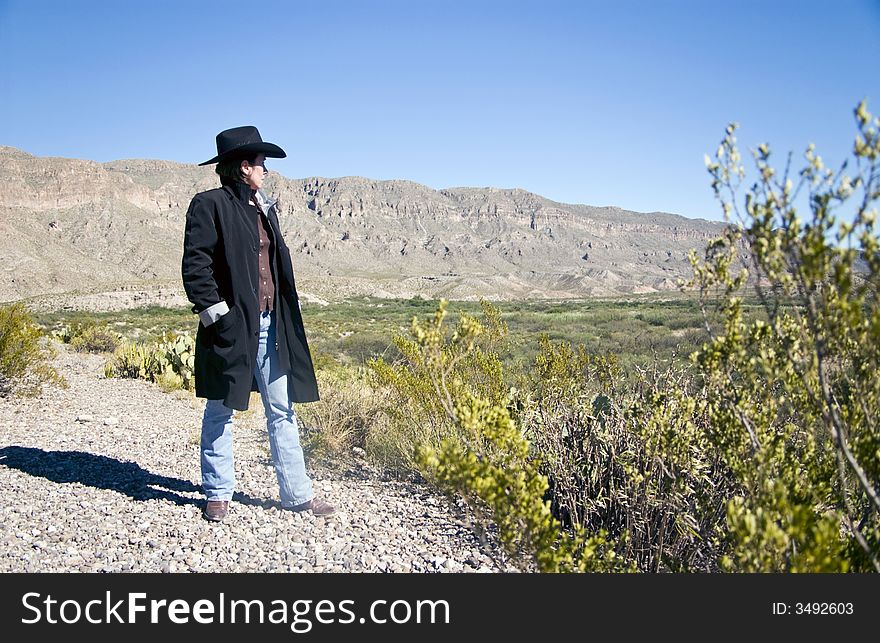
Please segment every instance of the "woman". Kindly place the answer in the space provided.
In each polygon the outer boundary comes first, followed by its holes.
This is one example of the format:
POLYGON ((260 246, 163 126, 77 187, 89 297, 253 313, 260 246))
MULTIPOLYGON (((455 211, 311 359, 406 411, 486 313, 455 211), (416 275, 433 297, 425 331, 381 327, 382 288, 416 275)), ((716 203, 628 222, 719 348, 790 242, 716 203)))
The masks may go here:
POLYGON ((334 506, 314 496, 299 440, 298 424, 292 404, 319 400, 316 378, 302 322, 289 251, 281 234, 274 201, 267 199, 260 190, 267 172, 264 159, 287 157, 279 146, 263 141, 256 127, 246 126, 225 130, 216 136, 217 156, 199 165, 216 164, 222 187, 195 195, 187 211, 182 270, 185 291, 200 319, 195 350, 195 374, 196 396, 208 398, 203 418, 201 441, 202 481, 207 500, 203 516, 216 523, 225 519, 235 486, 232 432, 234 410, 247 410, 251 390, 259 390, 266 414, 270 448, 277 476, 282 507, 296 511, 310 510, 317 515, 333 514, 334 506))

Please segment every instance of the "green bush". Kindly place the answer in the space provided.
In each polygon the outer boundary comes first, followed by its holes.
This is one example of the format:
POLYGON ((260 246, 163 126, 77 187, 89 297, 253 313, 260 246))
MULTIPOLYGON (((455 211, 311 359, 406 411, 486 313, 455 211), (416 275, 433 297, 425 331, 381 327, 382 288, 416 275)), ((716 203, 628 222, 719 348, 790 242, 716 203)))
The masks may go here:
POLYGON ((759 177, 746 193, 742 211, 735 200, 745 175, 731 124, 714 160, 706 159, 714 188, 730 224, 725 235, 709 247, 702 262, 694 254, 695 284, 704 297, 718 295, 725 328, 693 357, 706 377, 710 437, 742 487, 726 506, 734 548, 722 562, 729 569, 751 571, 880 571, 880 354, 880 242, 874 228, 880 191, 880 120, 872 117, 863 101, 855 111, 858 130, 853 155, 837 172, 826 167, 811 145, 805 153, 807 164, 796 177, 789 174, 790 161, 781 175, 770 165, 771 149, 763 143, 753 153, 759 177), (741 294, 749 284, 756 289, 767 319, 749 321, 743 316, 741 294), (810 207, 810 217, 802 221, 797 204, 802 193, 810 207), (846 204, 853 207, 848 216, 841 211, 846 204), (847 174, 851 160, 855 173, 847 174))
MULTIPOLYGON (((489 368, 504 335, 502 326, 491 334, 478 320, 469 320, 450 337, 443 325, 446 303, 442 302, 433 319, 414 323, 410 345, 396 339, 407 358, 393 365, 377 363, 377 384, 390 390, 392 429, 415 454, 413 461, 420 473, 447 491, 464 497, 486 525, 494 522, 502 545, 519 567, 544 571, 657 570, 716 570, 723 549, 724 491, 731 489, 730 477, 702 433, 704 419, 681 387, 693 388, 686 373, 669 369, 643 377, 642 385, 632 388, 614 356, 590 356, 583 347, 574 348, 542 336, 535 364, 517 378, 516 387, 505 386, 501 369, 489 368), (467 354, 477 351, 476 339, 492 334, 496 337, 478 348, 482 357, 463 369, 467 354), (432 425, 443 427, 443 435, 417 429, 432 425)), ((486 303, 487 320, 499 320, 499 311, 486 303)))
POLYGON ((118 346, 122 339, 121 335, 113 331, 105 325, 100 325, 93 321, 74 322, 72 325, 64 324, 52 331, 52 336, 64 343, 70 345, 76 352, 88 352, 92 353, 113 352, 118 346))
POLYGON ((395 335, 393 342, 403 357, 390 364, 381 358, 369 360, 370 380, 380 398, 382 411, 390 420, 394 436, 382 440, 386 447, 398 446, 399 452, 385 456, 403 468, 417 471, 416 448, 424 444, 438 446, 447 438, 453 438, 467 444, 467 437, 452 418, 453 399, 471 393, 496 404, 504 404, 510 388, 505 385, 498 348, 504 341, 508 328, 500 321, 500 311, 486 301, 481 302, 484 316, 484 323, 465 313, 460 314, 457 328, 450 337, 444 321, 448 302, 442 300, 430 322, 423 324, 413 316, 411 328, 412 339, 395 335), (426 343, 442 345, 442 349, 428 354, 423 349, 426 343), (435 381, 434 375, 441 369, 440 379, 435 381))
POLYGON ((108 328, 96 325, 87 325, 76 329, 73 333, 69 342, 71 348, 78 352, 101 353, 112 353, 118 346, 121 341, 121 336, 108 328))
POLYGON ((603 533, 589 534, 583 529, 563 530, 544 497, 548 489, 547 479, 538 472, 538 460, 529 456, 529 446, 510 415, 516 412, 515 390, 504 386, 500 363, 492 347, 503 341, 506 331, 497 308, 483 301, 484 323, 464 314, 451 338, 443 324, 447 302, 441 301, 433 318, 423 322, 413 319, 412 340, 394 339, 405 358, 393 366, 377 360, 373 365, 377 384, 388 388, 395 412, 391 414, 413 447, 412 462, 427 479, 447 492, 460 495, 471 505, 485 530, 489 522, 494 523, 501 544, 514 564, 527 571, 602 571, 622 566, 606 545, 603 533), (418 427, 427 419, 433 431, 418 431, 418 427))
POLYGON ((340 353, 348 358, 356 365, 363 365, 373 358, 387 354, 389 350, 395 348, 388 343, 387 335, 379 331, 371 332, 357 332, 338 341, 340 353))
POLYGON ((642 371, 637 385, 622 372, 614 355, 592 356, 581 345, 575 349, 566 343, 554 344, 544 337, 533 369, 522 388, 530 393, 522 404, 522 427, 534 453, 540 455, 540 472, 549 478, 553 513, 567 526, 605 533, 620 558, 642 571, 711 571, 716 569, 723 534, 724 492, 730 490, 730 477, 704 436, 705 418, 698 410, 699 391, 694 372, 657 363, 642 371))
POLYGON ((49 364, 52 354, 51 349, 44 344, 42 333, 22 304, 14 304, 0 307, 0 396, 17 395, 37 395, 45 384, 58 384, 66 387, 66 381, 49 364))
POLYGON ((625 563, 617 559, 601 532, 592 535, 582 528, 566 531, 552 514, 550 504, 544 499, 548 486, 547 479, 539 473, 537 461, 529 457, 529 444, 522 436, 505 408, 493 404, 467 393, 463 399, 455 399, 451 418, 465 435, 469 447, 453 439, 446 439, 438 446, 422 445, 417 451, 417 460, 426 477, 448 491, 459 494, 467 500, 480 516, 496 524, 500 542, 515 564, 527 571, 554 572, 627 570, 625 563))

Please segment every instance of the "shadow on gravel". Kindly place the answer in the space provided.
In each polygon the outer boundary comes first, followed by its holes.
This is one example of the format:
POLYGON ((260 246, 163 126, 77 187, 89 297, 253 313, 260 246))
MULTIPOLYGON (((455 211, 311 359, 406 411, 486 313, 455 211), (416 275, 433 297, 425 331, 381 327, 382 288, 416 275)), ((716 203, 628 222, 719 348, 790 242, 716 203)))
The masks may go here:
MULTIPOLYGON (((97 488, 110 490, 127 495, 134 500, 143 501, 156 499, 167 500, 178 505, 202 506, 201 488, 189 481, 155 474, 140 467, 137 463, 122 461, 105 456, 78 451, 45 451, 41 449, 17 446, 0 447, 0 466, 17 469, 32 476, 38 476, 57 483, 78 483, 97 488), (181 494, 197 491, 201 496, 196 499, 181 494)), ((234 497, 235 501, 245 505, 266 506, 270 503, 237 492, 234 497)))

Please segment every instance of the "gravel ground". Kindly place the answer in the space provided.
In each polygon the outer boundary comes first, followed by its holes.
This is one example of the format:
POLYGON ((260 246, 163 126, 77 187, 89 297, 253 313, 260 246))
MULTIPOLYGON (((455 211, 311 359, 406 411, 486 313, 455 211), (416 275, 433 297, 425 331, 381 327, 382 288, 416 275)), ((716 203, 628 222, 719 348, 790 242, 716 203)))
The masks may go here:
POLYGON ((55 367, 67 377, 69 389, 52 388, 31 399, 0 399, 0 539, 0 572, 480 572, 513 571, 498 561, 497 549, 482 544, 469 528, 468 513, 421 484, 384 480, 366 466, 348 465, 310 471, 317 491, 337 507, 337 514, 324 518, 281 510, 261 411, 237 418, 235 442, 237 492, 226 520, 218 525, 202 520, 198 440, 203 401, 184 394, 171 395, 144 381, 103 378, 103 356, 77 354, 60 347, 55 367))

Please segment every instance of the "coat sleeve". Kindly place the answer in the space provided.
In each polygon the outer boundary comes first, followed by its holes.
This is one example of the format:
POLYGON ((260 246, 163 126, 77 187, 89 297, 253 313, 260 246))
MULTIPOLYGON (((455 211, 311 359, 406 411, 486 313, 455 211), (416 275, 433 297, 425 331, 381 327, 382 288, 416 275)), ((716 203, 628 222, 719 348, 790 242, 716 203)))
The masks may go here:
POLYGON ((214 254, 218 244, 218 236, 213 209, 211 202, 197 195, 192 201, 187 212, 182 263, 182 277, 184 288, 188 298, 193 305, 193 312, 201 312, 221 302, 213 268, 214 254))

